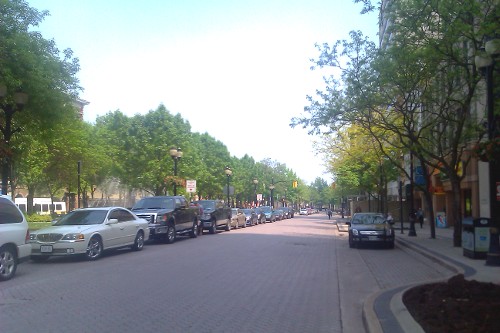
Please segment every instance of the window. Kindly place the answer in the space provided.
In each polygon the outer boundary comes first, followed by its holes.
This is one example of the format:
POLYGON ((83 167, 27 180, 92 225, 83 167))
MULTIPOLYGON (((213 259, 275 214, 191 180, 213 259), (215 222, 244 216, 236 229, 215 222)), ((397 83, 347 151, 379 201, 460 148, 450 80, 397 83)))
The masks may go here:
POLYGON ((23 221, 23 217, 15 205, 4 199, 4 200, 0 199, 0 224, 20 223, 23 221))

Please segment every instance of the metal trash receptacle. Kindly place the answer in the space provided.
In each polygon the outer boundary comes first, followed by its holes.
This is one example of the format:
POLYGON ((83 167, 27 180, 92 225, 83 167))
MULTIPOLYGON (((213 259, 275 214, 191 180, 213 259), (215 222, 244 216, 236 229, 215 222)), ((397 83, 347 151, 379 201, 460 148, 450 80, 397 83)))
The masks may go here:
POLYGON ((489 218, 467 218, 462 221, 462 241, 463 255, 470 258, 477 259, 485 259, 489 248, 490 238, 490 232, 491 222, 489 218))

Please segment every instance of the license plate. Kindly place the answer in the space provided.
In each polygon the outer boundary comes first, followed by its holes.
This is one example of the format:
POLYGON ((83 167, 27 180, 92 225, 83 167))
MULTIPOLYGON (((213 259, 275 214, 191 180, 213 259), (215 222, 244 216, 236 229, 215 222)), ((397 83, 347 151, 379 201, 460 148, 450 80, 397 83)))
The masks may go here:
POLYGON ((41 245, 40 248, 40 252, 43 253, 51 253, 53 250, 52 245, 41 245))
POLYGON ((368 240, 373 241, 379 240, 378 239, 378 237, 376 236, 368 236, 368 240))

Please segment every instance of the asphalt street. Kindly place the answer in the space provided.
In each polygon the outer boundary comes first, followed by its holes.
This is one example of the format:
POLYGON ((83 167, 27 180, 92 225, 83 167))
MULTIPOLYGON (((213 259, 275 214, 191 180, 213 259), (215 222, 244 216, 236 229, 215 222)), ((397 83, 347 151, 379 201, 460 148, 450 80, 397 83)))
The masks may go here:
POLYGON ((348 247, 346 234, 338 231, 334 219, 330 220, 322 213, 266 224, 212 235, 206 234, 196 239, 181 238, 174 244, 147 244, 142 252, 133 252, 128 249, 110 252, 94 263, 72 258, 53 258, 43 263, 26 262, 20 265, 15 279, 0 283, 0 333, 24 332, 149 332, 343 332, 364 333, 362 314, 363 302, 371 295, 381 290, 432 278, 438 278, 444 273, 438 264, 425 257, 398 247, 392 250, 381 248, 352 249, 348 247))

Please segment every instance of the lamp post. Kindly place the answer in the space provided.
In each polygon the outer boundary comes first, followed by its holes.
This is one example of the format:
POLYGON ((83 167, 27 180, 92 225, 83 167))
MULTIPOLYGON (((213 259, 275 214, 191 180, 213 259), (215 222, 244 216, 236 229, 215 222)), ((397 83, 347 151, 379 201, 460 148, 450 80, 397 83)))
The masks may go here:
POLYGON ((174 196, 178 195, 177 194, 177 166, 178 162, 182 157, 183 153, 181 149, 182 148, 178 148, 172 147, 171 149, 170 147, 169 153, 172 158, 174 162, 174 170, 173 168, 174 174, 174 183, 173 187, 174 191, 174 196))
POLYGON ((400 216, 401 234, 404 234, 403 217, 403 210, 402 193, 403 181, 401 180, 399 180, 399 187, 398 191, 399 195, 399 200, 400 216))
POLYGON ((498 147, 495 147, 494 140, 500 138, 500 116, 495 115, 495 99, 499 97, 494 95, 494 72, 499 70, 495 68, 496 60, 500 54, 500 39, 492 39, 485 43, 484 54, 475 56, 475 63, 477 68, 481 70, 484 74, 486 86, 486 104, 488 131, 488 140, 492 143, 493 149, 493 157, 488 161, 489 167, 489 192, 491 228, 490 229, 490 244, 486 260, 486 265, 496 266, 500 266, 500 246, 499 242, 500 224, 500 155, 498 152, 498 147))
POLYGON ((14 112, 22 110, 28 99, 28 94, 21 92, 15 92, 11 97, 7 95, 8 90, 5 84, 0 82, 0 107, 3 111, 5 124, 0 129, 3 135, 3 152, 1 152, 3 156, 2 161, 2 183, 1 194, 7 194, 8 190, 8 183, 10 178, 11 166, 11 162, 9 156, 11 153, 9 147, 12 136, 17 132, 21 131, 21 128, 12 129, 12 123, 14 112))
POLYGON ((410 173, 409 194, 409 200, 410 228, 408 232, 408 236, 413 237, 417 236, 415 227, 416 217, 414 206, 414 172, 413 167, 414 169, 413 160, 413 151, 410 150, 410 173))
POLYGON ((232 171, 230 167, 228 166, 226 166, 224 171, 227 177, 227 203, 228 207, 231 207, 230 202, 230 178, 232 174, 232 171))
POLYGON ((274 210, 274 203, 273 192, 275 187, 274 180, 272 180, 271 185, 270 183, 269 188, 271 192, 271 206, 274 210))
POLYGON ((77 188, 78 196, 77 200, 78 200, 77 204, 77 208, 81 208, 81 170, 81 161, 78 161, 77 164, 77 188))
POLYGON ((257 192, 258 179, 256 178, 254 178, 252 182, 253 182, 254 186, 254 192, 255 202, 256 204, 255 203, 256 207, 258 203, 257 192))

